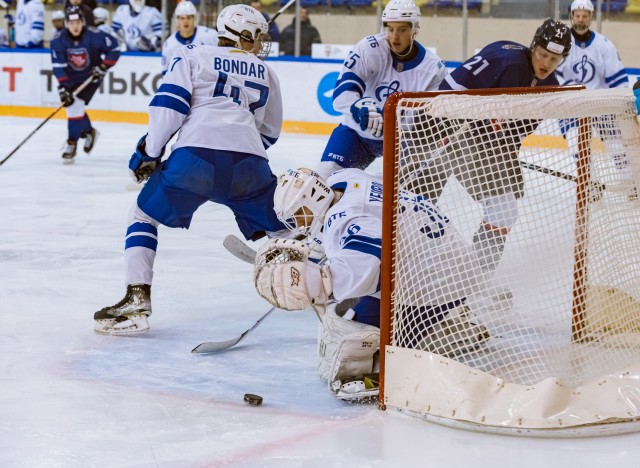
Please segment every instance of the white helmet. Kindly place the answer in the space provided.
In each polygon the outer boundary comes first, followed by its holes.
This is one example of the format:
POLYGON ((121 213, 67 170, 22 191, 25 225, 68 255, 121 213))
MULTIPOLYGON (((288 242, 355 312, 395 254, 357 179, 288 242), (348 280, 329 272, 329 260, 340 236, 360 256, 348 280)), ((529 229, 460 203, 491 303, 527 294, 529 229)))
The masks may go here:
POLYGON ((107 22, 109 18, 109 11, 102 7, 98 7, 93 10, 94 20, 95 24, 103 24, 107 22))
POLYGON ((595 12, 594 11, 594 7, 591 1, 589 0, 575 0, 571 3, 570 10, 572 12, 576 10, 585 10, 591 13, 595 12))
POLYGON ((391 0, 386 6, 382 14, 382 23, 391 22, 410 22, 412 25, 413 32, 418 32, 421 13, 420 8, 415 4, 413 0, 391 0))
POLYGON ((253 51, 257 56, 263 59, 267 56, 271 45, 270 37, 268 34, 268 26, 262 14, 255 9, 247 5, 241 4, 226 6, 220 13, 217 20, 218 37, 228 39, 234 41, 237 47, 242 48, 240 38, 252 44, 259 39, 261 43, 261 51, 253 51))
POLYGON ((59 10, 52 12, 51 20, 64 20, 65 18, 65 14, 63 11, 59 10))
POLYGON ((192 16, 197 17, 197 10, 194 4, 190 1, 186 0, 182 0, 181 2, 177 4, 174 15, 177 19, 180 16, 192 16))
POLYGON ((139 13, 141 12, 145 5, 145 0, 129 0, 129 3, 131 8, 134 12, 139 13))
POLYGON ((317 173, 309 169, 302 168, 297 170, 289 169, 279 177, 274 196, 274 210, 279 220, 285 224, 289 230, 299 232, 306 236, 310 235, 317 238, 323 225, 325 215, 334 199, 335 195, 333 191, 317 173), (301 218, 312 217, 312 221, 304 223, 304 227, 297 228, 295 217, 301 218), (309 211, 311 215, 306 214, 309 211), (303 206, 306 210, 302 210, 303 206))

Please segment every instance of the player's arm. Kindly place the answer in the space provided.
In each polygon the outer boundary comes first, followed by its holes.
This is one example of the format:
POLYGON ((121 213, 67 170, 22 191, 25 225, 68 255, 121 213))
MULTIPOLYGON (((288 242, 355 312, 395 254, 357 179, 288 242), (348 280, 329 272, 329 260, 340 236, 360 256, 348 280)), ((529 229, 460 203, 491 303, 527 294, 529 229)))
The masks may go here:
POLYGON ((35 47, 39 46, 42 42, 44 37, 44 5, 41 3, 34 3, 34 8, 32 12, 31 19, 31 24, 29 36, 29 47, 35 47))
POLYGON ((66 51, 59 38, 52 41, 50 46, 53 72, 58 82, 60 87, 71 88, 71 84, 70 79, 67 73, 68 67, 66 56, 66 51))
POLYGON ((607 41, 603 56, 605 75, 605 81, 609 88, 625 87, 629 87, 629 81, 624 64, 623 64, 615 47, 611 42, 607 41))
MULTIPOLYGON (((264 148, 267 149, 276 143, 280 135, 283 119, 283 110, 282 99, 279 80, 274 72, 270 69, 268 74, 269 82, 269 86, 265 89, 258 89, 262 97, 266 92, 266 104, 264 107, 262 117, 256 119, 257 129, 260 135, 264 148)), ((261 114, 259 107, 253 113, 257 115, 261 114)), ((259 101, 253 105, 259 104, 259 101)))
POLYGON ((150 103, 148 111, 149 117, 148 135, 146 139, 146 154, 151 157, 159 157, 171 137, 182 125, 190 110, 193 88, 191 77, 191 58, 186 55, 182 49, 178 49, 173 57, 160 87, 150 103))
POLYGON ((425 87, 424 91, 436 91, 440 89, 441 84, 449 74, 449 73, 444 62, 435 56, 431 66, 435 68, 436 72, 432 80, 425 87))
POLYGON ((121 5, 121 6, 117 8, 112 20, 111 26, 113 31, 120 37, 124 40, 124 35, 123 24, 124 20, 123 11, 123 7, 128 9, 128 6, 121 5))

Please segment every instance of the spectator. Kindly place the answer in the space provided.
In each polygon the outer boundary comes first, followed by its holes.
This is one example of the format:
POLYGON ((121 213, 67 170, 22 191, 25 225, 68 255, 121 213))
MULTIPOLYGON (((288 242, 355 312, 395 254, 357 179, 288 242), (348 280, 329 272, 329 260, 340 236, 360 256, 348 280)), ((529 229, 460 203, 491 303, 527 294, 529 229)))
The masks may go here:
POLYGON ((63 11, 57 10, 52 13, 51 21, 52 27, 50 38, 52 41, 60 31, 65 28, 65 15, 63 11))
MULTIPOLYGON (((311 24, 307 8, 300 8, 300 22, 301 26, 300 37, 300 56, 311 56, 312 43, 322 43, 318 30, 311 24)), ((294 17, 291 25, 288 26, 282 31, 280 39, 280 51, 286 55, 294 55, 296 18, 294 17)))
POLYGON ((117 8, 112 20, 112 27, 115 32, 123 37, 127 50, 132 51, 153 52, 161 50, 162 42, 162 15, 158 9, 146 5, 146 0, 129 0, 129 5, 121 5, 117 8))
POLYGON ((93 9, 95 8, 95 0, 66 0, 64 5, 66 10, 72 6, 78 6, 82 13, 84 18, 85 26, 95 26, 95 23, 93 13, 93 9), (91 6, 92 3, 94 6, 91 6))
POLYGON ((269 26, 268 32, 271 37, 272 43, 278 42, 279 44, 280 38, 280 32, 278 27, 275 22, 269 24, 270 15, 262 11, 262 4, 260 0, 253 0, 250 5, 252 7, 261 13, 267 22, 269 26))
POLYGON ((18 0, 16 8, 15 37, 15 43, 18 48, 39 48, 43 47, 44 28, 44 6, 40 0, 18 0))

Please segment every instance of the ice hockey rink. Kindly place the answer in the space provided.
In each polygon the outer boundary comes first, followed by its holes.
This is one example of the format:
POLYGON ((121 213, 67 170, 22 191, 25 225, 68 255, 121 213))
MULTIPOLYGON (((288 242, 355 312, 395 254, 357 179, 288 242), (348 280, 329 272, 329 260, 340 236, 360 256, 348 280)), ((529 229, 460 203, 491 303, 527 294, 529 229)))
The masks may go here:
MULTIPOLYGON (((640 467, 640 434, 581 439, 536 439, 470 432, 437 425, 369 404, 347 404, 332 397, 316 373, 316 318, 312 311, 294 312, 276 311, 239 345, 219 354, 195 355, 189 351, 202 341, 232 339, 251 326, 270 306, 256 294, 251 281, 251 266, 234 258, 221 246, 225 235, 239 233, 228 208, 206 203, 196 214, 189 231, 160 228, 153 292, 154 310, 149 334, 138 337, 109 337, 93 334, 93 312, 120 300, 123 294, 123 251, 127 212, 137 195, 128 176, 127 162, 139 137, 147 131, 144 126, 96 123, 101 135, 91 157, 80 153, 74 165, 63 166, 60 154, 66 135, 66 120, 51 120, 0 168, 0 467, 314 467, 567 467, 640 467), (243 403, 244 393, 259 393, 265 400, 258 408, 243 403)), ((284 134, 269 153, 275 174, 289 167, 313 166, 318 161, 327 137, 284 134)), ((42 120, 0 117, 0 160, 34 129, 42 120)))

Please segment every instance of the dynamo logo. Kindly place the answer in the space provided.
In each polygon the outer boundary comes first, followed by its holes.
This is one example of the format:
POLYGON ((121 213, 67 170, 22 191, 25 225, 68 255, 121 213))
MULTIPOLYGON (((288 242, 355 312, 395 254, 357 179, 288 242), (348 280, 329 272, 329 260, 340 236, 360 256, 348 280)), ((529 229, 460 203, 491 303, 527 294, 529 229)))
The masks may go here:
POLYGON ((317 97, 320 107, 328 114, 332 116, 337 116, 341 114, 333 108, 332 97, 336 82, 339 76, 339 72, 331 72, 324 76, 319 82, 317 90, 317 97))
POLYGON ((594 79, 595 73, 595 64, 589 60, 587 56, 583 56, 580 62, 573 64, 572 67, 573 72, 580 76, 579 82, 583 83, 587 83, 594 79))

